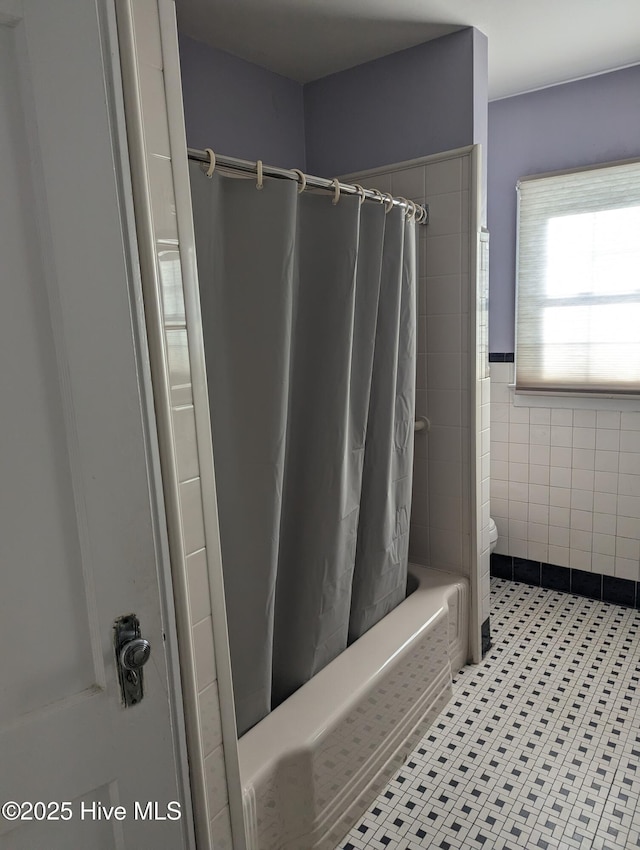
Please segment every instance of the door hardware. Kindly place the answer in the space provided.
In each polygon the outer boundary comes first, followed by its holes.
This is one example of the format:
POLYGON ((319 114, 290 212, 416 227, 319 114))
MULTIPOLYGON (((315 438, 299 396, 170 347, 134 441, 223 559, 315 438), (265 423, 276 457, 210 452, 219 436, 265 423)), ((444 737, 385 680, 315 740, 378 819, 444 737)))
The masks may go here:
POLYGON ((126 708, 135 705, 143 699, 143 673, 142 669, 148 660, 151 652, 151 645, 146 639, 142 638, 139 621, 135 614, 120 616, 114 623, 114 644, 116 660, 123 704, 126 708))

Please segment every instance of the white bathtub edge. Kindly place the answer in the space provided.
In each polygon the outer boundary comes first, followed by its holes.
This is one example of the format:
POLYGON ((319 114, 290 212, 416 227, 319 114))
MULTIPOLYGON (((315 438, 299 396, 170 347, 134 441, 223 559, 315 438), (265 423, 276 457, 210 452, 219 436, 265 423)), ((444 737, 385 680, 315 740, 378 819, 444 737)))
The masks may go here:
MULTIPOLYGON (((245 812, 250 850, 300 850, 302 840, 307 850, 331 850, 400 766, 405 753, 412 750, 451 696, 451 678, 468 659, 468 584, 465 578, 443 571, 411 565, 410 570, 420 583, 415 592, 239 741, 240 768, 245 797, 245 812), (390 734, 370 747, 370 753, 354 752, 353 764, 338 764, 341 785, 332 787, 330 771, 324 765, 349 750, 351 732, 362 742, 364 735, 357 728, 361 707, 376 701, 407 663, 408 655, 422 660, 425 646, 434 640, 437 663, 422 683, 423 688, 408 706, 398 707, 393 718, 384 718, 390 734)), ((378 708, 366 709, 374 715, 378 708)))

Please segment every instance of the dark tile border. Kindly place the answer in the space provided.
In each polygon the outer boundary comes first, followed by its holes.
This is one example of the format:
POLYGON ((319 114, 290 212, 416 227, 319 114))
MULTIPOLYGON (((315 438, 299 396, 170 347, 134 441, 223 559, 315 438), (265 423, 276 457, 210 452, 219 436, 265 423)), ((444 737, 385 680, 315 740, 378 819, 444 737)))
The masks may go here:
POLYGON ((484 657, 490 649, 492 645, 491 641, 490 630, 490 619, 489 617, 482 623, 481 630, 481 635, 482 657, 484 657))
POLYGON ((602 594, 605 601, 627 606, 633 607, 636 600, 635 597, 639 592, 636 587, 636 583, 630 580, 603 575, 603 581, 602 594))
POLYGON ((493 576, 510 580, 513 580, 513 560, 512 556, 503 555, 493 553, 495 554, 491 554, 491 564, 490 571, 493 576))
POLYGON ((541 586, 541 563, 523 558, 513 557, 513 580, 536 586, 541 586))
POLYGON ((510 352, 506 353, 494 352, 490 352, 488 356, 489 362, 514 362, 514 353, 510 352))
POLYGON ((493 553, 491 557, 491 576, 512 580, 563 592, 568 592, 594 599, 640 609, 640 583, 629 580, 543 563, 521 558, 493 553))
POLYGON ((595 573, 574 569, 571 569, 571 593, 594 599, 602 599, 602 575, 595 573))
POLYGON ((552 589, 564 592, 571 592, 571 570, 565 567, 561 567, 545 563, 542 563, 541 567, 542 581, 542 586, 548 589, 552 589))

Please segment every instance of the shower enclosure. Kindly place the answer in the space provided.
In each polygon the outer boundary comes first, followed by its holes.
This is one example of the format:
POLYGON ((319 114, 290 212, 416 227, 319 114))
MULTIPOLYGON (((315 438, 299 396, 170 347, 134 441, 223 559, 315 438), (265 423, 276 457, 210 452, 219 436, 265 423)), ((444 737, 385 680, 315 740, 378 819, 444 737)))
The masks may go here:
MULTIPOLYGON (((243 794, 230 667, 207 385, 184 127, 174 10, 171 0, 142 4, 118 0, 120 39, 141 262, 163 470, 181 654, 192 786, 200 846, 242 850, 247 846, 246 823, 251 826, 250 797, 243 794)), ((461 180, 429 195, 432 219, 428 234, 419 241, 419 268, 418 327, 418 378, 437 377, 440 351, 425 351, 423 324, 438 328, 436 300, 428 301, 424 257, 432 257, 426 276, 458 276, 458 297, 447 309, 467 318, 456 360, 459 378, 454 390, 417 388, 418 414, 431 418, 431 432, 415 438, 414 477, 422 482, 411 520, 411 558, 469 577, 471 594, 470 617, 459 607, 457 618, 470 626, 470 644, 474 657, 479 657, 484 547, 483 510, 484 443, 482 438, 481 375, 476 369, 476 341, 481 334, 482 314, 476 289, 478 214, 477 149, 466 149, 426 162, 401 164, 360 183, 391 191, 385 180, 402 182, 416 166, 440 175, 454 170, 461 180), (456 192, 468 216, 451 230, 443 198, 456 192), (460 260, 457 272, 439 269, 432 263, 444 261, 445 243, 460 260), (465 493, 445 491, 447 484, 469 472, 465 493), (442 553, 445 563, 433 564, 434 553, 442 553), (455 476, 446 475, 449 462, 455 467, 455 476), (456 521, 450 521, 443 505, 451 509, 456 521), (443 163, 458 160, 453 170, 443 163)), ((319 676, 379 632, 394 611, 325 668, 319 676)), ((288 704, 284 704, 243 737, 240 746, 288 704)), ((260 426, 260 411, 252 411, 255 428, 260 426)), ((345 197, 330 212, 338 212, 345 197)), ((449 616, 447 632, 454 630, 449 616)), ((413 197, 407 191, 393 193, 413 197)))

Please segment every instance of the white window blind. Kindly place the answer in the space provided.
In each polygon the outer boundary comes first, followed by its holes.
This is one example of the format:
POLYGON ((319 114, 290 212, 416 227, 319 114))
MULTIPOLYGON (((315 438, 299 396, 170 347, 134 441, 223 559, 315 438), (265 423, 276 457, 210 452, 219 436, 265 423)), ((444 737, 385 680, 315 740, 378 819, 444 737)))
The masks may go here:
POLYGON ((516 391, 640 394, 640 161, 547 176, 526 178, 518 182, 518 220, 516 342, 516 391))

